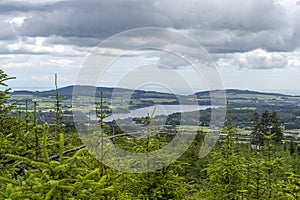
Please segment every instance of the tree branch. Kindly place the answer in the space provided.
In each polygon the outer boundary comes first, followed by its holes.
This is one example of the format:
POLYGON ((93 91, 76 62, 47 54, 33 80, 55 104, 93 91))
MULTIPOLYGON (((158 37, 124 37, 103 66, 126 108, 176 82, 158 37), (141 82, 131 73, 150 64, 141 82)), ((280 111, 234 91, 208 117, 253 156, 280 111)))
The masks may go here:
MULTIPOLYGON (((71 153, 77 151, 86 147, 86 145, 84 145, 71 149, 67 150, 63 152, 63 155, 69 153, 71 153)), ((55 160, 59 158, 60 154, 55 154, 57 155, 50 156, 49 159, 50 160, 55 160)))

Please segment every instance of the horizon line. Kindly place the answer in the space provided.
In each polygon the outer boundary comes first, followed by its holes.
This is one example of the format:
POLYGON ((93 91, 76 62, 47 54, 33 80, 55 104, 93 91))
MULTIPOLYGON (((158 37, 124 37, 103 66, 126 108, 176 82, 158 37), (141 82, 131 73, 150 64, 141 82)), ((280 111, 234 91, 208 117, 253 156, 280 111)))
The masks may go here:
MULTIPOLYGON (((295 89, 264 89, 234 88, 223 88, 225 89, 221 89, 211 90, 213 91, 222 90, 226 91, 229 90, 234 90, 245 91, 261 93, 274 94, 280 95, 295 96, 300 96, 300 88, 299 90, 295 89)), ((41 87, 8 87, 11 88, 11 93, 16 92, 24 91, 33 92, 45 92, 55 90, 55 88, 41 87)), ((67 86, 62 86, 57 89, 60 89, 69 87, 80 86, 94 87, 101 88, 117 88, 113 86, 102 86, 82 85, 65 85, 67 86)), ((137 90, 144 91, 149 91, 165 93, 171 93, 166 90, 162 90, 162 88, 151 88, 147 89, 139 89, 137 90)), ((196 92, 193 94, 197 93, 202 92, 207 92, 212 91, 210 90, 201 88, 194 88, 196 92)), ((119 89, 124 89, 133 90, 135 89, 129 88, 125 88, 119 87, 119 89)), ((181 88, 177 88, 175 89, 179 89, 181 88)), ((184 90, 184 88, 181 89, 184 90)))

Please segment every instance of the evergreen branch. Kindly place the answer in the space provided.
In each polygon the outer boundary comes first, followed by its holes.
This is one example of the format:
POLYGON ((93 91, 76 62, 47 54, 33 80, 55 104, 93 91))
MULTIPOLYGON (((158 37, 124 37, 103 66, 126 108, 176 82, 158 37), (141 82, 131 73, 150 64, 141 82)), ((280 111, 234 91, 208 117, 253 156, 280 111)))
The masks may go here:
MULTIPOLYGON (((3 163, 3 167, 4 166, 8 164, 11 164, 15 162, 15 159, 9 159, 11 160, 7 160, 7 161, 3 163)), ((25 155, 29 154, 29 152, 26 152, 19 155, 21 157, 27 156, 25 155)))
MULTIPOLYGON (((75 152, 86 147, 86 145, 83 145, 81 146, 67 150, 62 152, 63 155, 66 155, 64 154, 75 152)), ((57 155, 50 156, 49 159, 50 160, 57 160, 60 156, 60 154, 55 154, 57 155)))

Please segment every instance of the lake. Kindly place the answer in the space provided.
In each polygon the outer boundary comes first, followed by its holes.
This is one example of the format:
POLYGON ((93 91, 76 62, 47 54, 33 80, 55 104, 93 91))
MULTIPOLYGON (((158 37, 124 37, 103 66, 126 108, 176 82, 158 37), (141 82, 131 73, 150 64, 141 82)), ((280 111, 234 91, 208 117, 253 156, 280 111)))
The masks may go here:
POLYGON ((162 105, 158 104, 156 105, 150 106, 133 110, 132 111, 131 109, 129 113, 114 113, 109 117, 105 119, 106 122, 119 119, 133 118, 136 117, 146 117, 149 113, 151 116, 154 111, 153 117, 162 115, 164 116, 171 115, 169 114, 180 112, 180 113, 200 110, 204 110, 208 108, 216 108, 220 106, 208 106, 188 105, 162 105))

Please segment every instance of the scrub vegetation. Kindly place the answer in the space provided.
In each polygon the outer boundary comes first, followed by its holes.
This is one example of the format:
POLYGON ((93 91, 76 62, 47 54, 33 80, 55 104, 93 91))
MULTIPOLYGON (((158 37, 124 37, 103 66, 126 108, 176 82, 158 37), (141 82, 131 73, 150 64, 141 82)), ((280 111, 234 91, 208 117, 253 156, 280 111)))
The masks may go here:
MULTIPOLYGON (((198 130, 194 140, 186 152, 177 160, 170 165, 156 171, 147 173, 130 173, 120 172, 104 165, 90 153, 80 139, 65 109, 68 105, 64 105, 64 95, 59 93, 56 77, 55 82, 56 89, 53 94, 49 94, 46 98, 54 98, 50 103, 39 103, 37 99, 21 101, 14 103, 8 100, 11 96, 7 81, 12 79, 0 69, 0 195, 0 199, 87 199, 163 199, 267 199, 288 199, 293 200, 300 199, 300 148, 296 137, 285 137, 282 114, 271 109, 258 112, 252 111, 249 115, 243 130, 233 117, 238 111, 231 106, 227 107, 226 121, 222 131, 222 136, 211 153, 204 158, 199 158, 199 151, 206 133, 210 131, 206 126, 192 127, 186 126, 183 128, 198 130), (46 117, 40 113, 45 112, 41 107, 47 107, 52 114, 46 117), (246 127, 247 133, 243 133, 246 127)), ((111 140, 122 149, 140 153, 144 153, 156 151, 170 141, 176 132, 177 123, 173 127, 151 137, 133 138, 125 134, 114 132, 114 137, 106 138, 111 140)), ((95 134, 96 141, 103 139, 103 134, 111 135, 111 124, 105 123, 105 93, 99 93, 99 103, 97 109, 96 117, 99 121, 99 130, 95 134)), ((153 118, 149 117, 136 119, 138 123, 146 127, 153 118)), ((291 131, 291 136, 295 135, 298 131, 291 131)))

